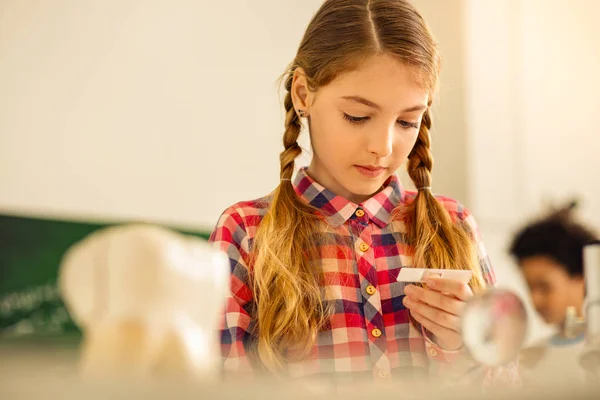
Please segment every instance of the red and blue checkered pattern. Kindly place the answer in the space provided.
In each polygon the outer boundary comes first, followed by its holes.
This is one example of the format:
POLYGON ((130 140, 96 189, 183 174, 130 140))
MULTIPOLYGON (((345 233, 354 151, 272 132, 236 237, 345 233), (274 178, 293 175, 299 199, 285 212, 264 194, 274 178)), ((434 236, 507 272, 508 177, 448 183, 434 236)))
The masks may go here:
MULTIPOLYGON (((309 177, 305 169, 301 169, 294 180, 294 188, 300 199, 318 209, 327 225, 320 241, 321 268, 324 272, 326 301, 333 304, 334 311, 328 327, 318 334, 317 340, 308 358, 290 363, 287 368, 290 376, 297 377, 316 375, 355 380, 360 376, 379 381, 410 380, 416 377, 436 376, 438 381, 451 381, 455 383, 488 383, 495 381, 516 381, 519 375, 514 367, 493 370, 479 365, 463 350, 446 352, 409 322, 409 311, 402 305, 405 283, 395 281, 401 268, 412 267, 410 245, 406 239, 406 228, 401 221, 391 221, 394 208, 413 201, 417 193, 403 190, 396 175, 390 178, 382 191, 361 204, 355 204, 331 192, 309 177)), ((252 371, 255 358, 248 355, 254 341, 252 333, 255 321, 252 315, 252 293, 249 287, 249 256, 257 229, 269 206, 269 197, 257 200, 239 203, 227 209, 222 215, 211 237, 216 246, 228 254, 231 264, 231 295, 228 297, 221 335, 222 351, 225 371, 237 372, 252 371)), ((481 273, 488 284, 493 286, 495 278, 474 219, 468 210, 452 199, 436 196, 455 221, 464 220, 475 234, 480 260, 481 273)))

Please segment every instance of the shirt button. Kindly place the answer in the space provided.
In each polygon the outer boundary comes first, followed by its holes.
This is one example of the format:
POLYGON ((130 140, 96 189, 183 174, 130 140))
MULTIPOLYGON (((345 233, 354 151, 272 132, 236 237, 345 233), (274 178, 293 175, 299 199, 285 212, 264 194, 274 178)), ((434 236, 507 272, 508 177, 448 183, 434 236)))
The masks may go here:
POLYGON ((379 370, 378 376, 381 378, 385 378, 387 377, 387 373, 385 371, 381 370, 380 372, 379 370))
POLYGON ((430 356, 435 357, 439 354, 438 353, 436 349, 434 348, 430 348, 429 351, 430 356))
POLYGON ((372 295, 376 293, 376 288, 372 285, 370 285, 365 288, 367 294, 372 295))
POLYGON ((366 252, 369 248, 370 246, 364 242, 359 245, 359 249, 363 252, 366 252))
POLYGON ((364 216, 365 214, 365 213, 362 209, 358 209, 357 211, 356 209, 355 215, 360 218, 364 216))
POLYGON ((380 329, 376 328, 372 330, 372 333, 371 331, 373 337, 378 338, 382 335, 382 333, 380 329))

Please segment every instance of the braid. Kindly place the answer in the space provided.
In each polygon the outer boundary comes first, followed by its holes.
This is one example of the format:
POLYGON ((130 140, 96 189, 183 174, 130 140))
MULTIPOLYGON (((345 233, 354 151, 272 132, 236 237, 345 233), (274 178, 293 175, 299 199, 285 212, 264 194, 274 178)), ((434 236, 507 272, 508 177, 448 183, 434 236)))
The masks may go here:
POLYGON ((407 171, 410 177, 417 188, 430 187, 431 183, 431 173, 433 166, 433 158, 430 151, 430 141, 431 118, 429 108, 423 115, 417 140, 409 156, 407 171))
POLYGON ((257 322, 254 333, 257 337, 256 354, 263 367, 272 372, 279 373, 288 360, 306 356, 311 349, 318 332, 326 323, 330 314, 330 306, 324 302, 321 287, 322 277, 319 269, 314 267, 314 263, 319 257, 316 239, 319 221, 314 208, 299 199, 290 180, 294 172, 295 160, 301 153, 301 149, 297 142, 302 126, 293 104, 291 95, 294 67, 289 70, 285 83, 286 95, 283 103, 286 111, 285 128, 283 139, 284 150, 280 154, 280 184, 273 193, 271 204, 257 231, 252 251, 253 265, 252 287, 255 305, 254 311, 257 322))
POLYGON ((433 159, 430 149, 430 140, 431 116, 429 108, 424 114, 416 143, 410 154, 407 169, 408 174, 419 191, 414 201, 401 211, 403 218, 407 224, 409 241, 413 244, 414 254, 414 266, 425 268, 442 269, 468 269, 474 272, 470 285, 474 292, 485 286, 482 280, 476 249, 472 236, 473 232, 469 232, 466 224, 454 222, 445 208, 434 196, 431 191, 421 188, 429 188, 431 184, 431 173, 433 166, 433 159))
POLYGON ((280 179, 291 179, 294 171, 295 160, 301 153, 301 149, 297 142, 302 126, 293 104, 291 93, 291 88, 293 80, 293 74, 294 70, 292 68, 286 80, 285 87, 287 92, 284 101, 284 106, 286 111, 285 126, 285 132, 283 136, 283 141, 284 149, 280 154, 280 162, 281 166, 280 175, 280 179))

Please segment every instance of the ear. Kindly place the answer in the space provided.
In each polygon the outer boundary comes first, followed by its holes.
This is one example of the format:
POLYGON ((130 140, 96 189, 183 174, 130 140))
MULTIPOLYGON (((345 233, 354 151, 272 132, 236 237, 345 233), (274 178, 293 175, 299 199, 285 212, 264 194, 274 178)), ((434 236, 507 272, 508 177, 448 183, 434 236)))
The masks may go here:
POLYGON ((308 116, 310 108, 314 101, 314 96, 315 92, 311 91, 309 86, 307 77, 305 71, 301 68, 297 68, 294 72, 291 93, 293 103, 296 110, 300 110, 304 111, 308 116))

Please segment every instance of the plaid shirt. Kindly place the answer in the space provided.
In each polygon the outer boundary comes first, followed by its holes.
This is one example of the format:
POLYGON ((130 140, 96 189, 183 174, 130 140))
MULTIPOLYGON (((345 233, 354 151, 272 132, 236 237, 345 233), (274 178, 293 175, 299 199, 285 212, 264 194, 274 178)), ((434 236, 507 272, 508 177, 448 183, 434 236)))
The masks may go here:
MULTIPOLYGON (((498 381, 514 381, 518 375, 514 368, 495 369, 485 368, 470 358, 465 350, 445 351, 409 322, 409 310, 402 305, 405 284, 396 280, 401 268, 413 266, 408 244, 405 239, 405 226, 400 222, 390 220, 394 207, 413 201, 417 193, 403 190, 397 177, 392 176, 383 190, 359 205, 333 193, 310 178, 302 168, 292 183, 301 200, 315 207, 320 211, 333 234, 331 241, 320 246, 321 261, 326 288, 326 300, 335 304, 329 328, 319 333, 317 340, 308 358, 288 365, 288 375, 296 377, 317 375, 355 379, 360 376, 382 381, 419 377, 436 376, 437 382, 468 383, 498 381)), ((211 237, 216 246, 228 254, 231 264, 231 294, 227 300, 221 335, 222 352, 225 372, 251 371, 253 362, 246 352, 247 346, 253 339, 251 333, 254 322, 252 311, 252 292, 249 285, 250 273, 249 256, 257 229, 269 206, 270 197, 257 200, 239 203, 227 209, 222 215, 211 237)), ((467 209, 449 198, 437 196, 454 220, 464 220, 475 232, 483 277, 490 286, 495 282, 495 277, 479 235, 475 221, 467 209)))

